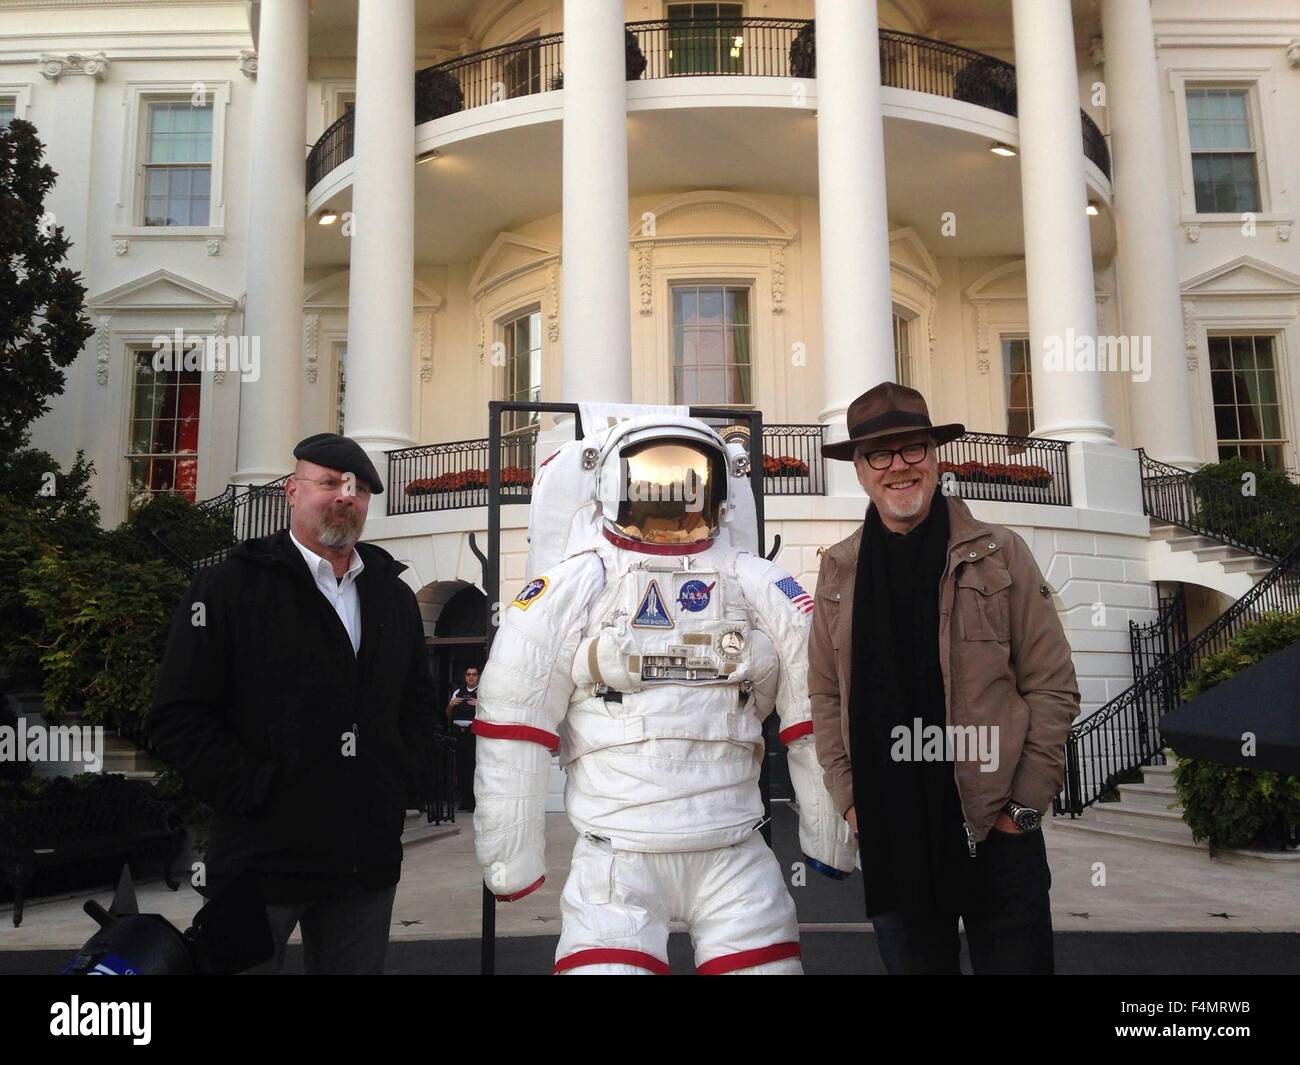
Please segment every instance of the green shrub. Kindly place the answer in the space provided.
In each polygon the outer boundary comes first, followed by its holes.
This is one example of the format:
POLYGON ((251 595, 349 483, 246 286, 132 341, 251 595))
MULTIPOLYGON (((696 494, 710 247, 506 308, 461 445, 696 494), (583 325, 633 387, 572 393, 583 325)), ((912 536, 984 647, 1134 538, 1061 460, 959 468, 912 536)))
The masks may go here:
POLYGON ((38 659, 43 675, 43 693, 46 709, 56 717, 71 711, 84 713, 91 722, 104 725, 141 727, 147 719, 171 617, 187 583, 176 569, 158 561, 123 563, 104 552, 70 557, 44 553, 22 577, 20 589, 24 605, 39 617, 39 626, 21 638, 38 659))
POLYGON ((1195 518, 1204 528, 1229 533, 1241 543, 1282 557, 1300 541, 1300 488, 1283 473, 1240 458, 1233 459, 1203 466, 1193 474, 1191 480, 1199 504, 1195 518), (1254 495, 1246 495, 1243 490, 1253 477, 1254 495))
MULTIPOLYGON (((1180 759, 1174 776, 1175 787, 1183 806, 1183 817, 1197 841, 1207 840, 1212 852, 1220 848, 1256 845, 1278 846, 1300 826, 1300 777, 1188 758, 1180 759)), ((1222 651, 1206 657, 1181 692, 1186 701, 1207 691, 1264 658, 1300 640, 1300 612, 1287 614, 1269 613, 1237 634, 1222 651)))

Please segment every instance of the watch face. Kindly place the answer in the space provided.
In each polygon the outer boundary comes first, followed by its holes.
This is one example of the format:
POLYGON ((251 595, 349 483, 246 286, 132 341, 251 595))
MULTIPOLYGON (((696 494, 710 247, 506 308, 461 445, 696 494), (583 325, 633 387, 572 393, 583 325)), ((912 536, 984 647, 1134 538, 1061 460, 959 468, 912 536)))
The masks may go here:
POLYGON ((1037 828, 1039 824, 1040 818, 1038 812, 1031 809, 1019 811, 1014 819, 1019 827, 1025 831, 1031 831, 1037 828))

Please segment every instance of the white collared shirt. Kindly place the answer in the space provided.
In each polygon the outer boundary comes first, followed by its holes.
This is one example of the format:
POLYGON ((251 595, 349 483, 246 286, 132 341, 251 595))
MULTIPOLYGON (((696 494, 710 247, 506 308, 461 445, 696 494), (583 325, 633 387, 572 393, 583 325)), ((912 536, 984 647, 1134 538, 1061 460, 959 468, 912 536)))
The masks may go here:
POLYGON ((365 566, 355 546, 352 551, 347 572, 341 579, 336 577, 331 563, 301 543, 290 530, 290 538, 302 555, 321 593, 330 603, 342 622, 351 642, 355 655, 359 650, 361 631, 360 604, 356 580, 365 566))

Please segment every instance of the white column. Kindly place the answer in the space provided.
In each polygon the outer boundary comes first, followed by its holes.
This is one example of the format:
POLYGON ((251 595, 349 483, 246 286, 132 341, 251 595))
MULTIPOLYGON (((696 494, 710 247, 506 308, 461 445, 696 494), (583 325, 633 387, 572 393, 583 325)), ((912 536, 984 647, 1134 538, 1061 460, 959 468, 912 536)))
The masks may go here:
POLYGON ((628 173, 626 127, 626 81, 623 5, 605 0, 568 0, 564 6, 564 73, 562 243, 562 401, 632 402, 628 244, 628 173))
POLYGON ((1102 378, 1095 370, 1072 370, 1076 339, 1096 343, 1097 319, 1085 185, 1081 118, 1070 0, 1013 0, 1014 36, 1020 143, 1020 158, 1035 436, 1106 443, 1114 436, 1104 410, 1102 378), (1064 370, 1048 363, 1050 350, 1065 351, 1064 370))
POLYGON ((293 467, 292 450, 300 437, 298 376, 302 359, 302 303, 304 260, 304 203, 308 29, 308 0, 288 0, 261 6, 258 48, 258 70, 253 106, 246 299, 244 331, 261 349, 258 380, 241 381, 236 473, 231 478, 238 483, 261 483, 278 477, 293 467))
POLYGON ((347 390, 344 415, 346 433, 370 453, 382 477, 388 477, 382 451, 411 445, 411 378, 414 264, 414 97, 415 29, 414 0, 358 4, 355 146, 349 294, 347 390))
MULTIPOLYGON (((876 384, 896 377, 893 343, 889 251, 877 13, 875 3, 820 0, 816 3, 817 108, 824 384, 825 407, 820 414, 827 443, 847 439, 846 411, 853 399, 876 384)), ((833 494, 861 494, 849 463, 828 463, 829 491, 833 494)))
POLYGON ((1183 332, 1175 243, 1175 220, 1170 198, 1163 116, 1149 0, 1102 0, 1102 18, 1117 235, 1117 268, 1123 331, 1131 343, 1150 344, 1150 376, 1147 380, 1131 379, 1129 388, 1134 444, 1145 447, 1163 461, 1189 465, 1197 462, 1190 387, 1183 354, 1183 332))

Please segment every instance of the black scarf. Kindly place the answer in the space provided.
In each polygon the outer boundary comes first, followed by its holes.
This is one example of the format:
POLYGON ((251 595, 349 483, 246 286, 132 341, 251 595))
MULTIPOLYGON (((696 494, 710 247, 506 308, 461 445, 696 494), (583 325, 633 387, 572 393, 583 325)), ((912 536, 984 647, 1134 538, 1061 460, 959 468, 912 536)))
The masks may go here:
POLYGON ((965 871, 952 869, 955 842, 964 837, 952 761, 901 760, 890 752, 913 751, 917 726, 946 726, 945 698, 938 652, 939 588, 947 560, 949 525, 946 499, 936 492, 926 519, 903 536, 886 530, 874 505, 868 509, 857 563, 852 624, 850 696, 850 754, 868 915, 902 909, 919 912, 951 909, 961 901, 950 897, 965 871), (906 729, 904 742, 893 731, 898 725, 906 729))

